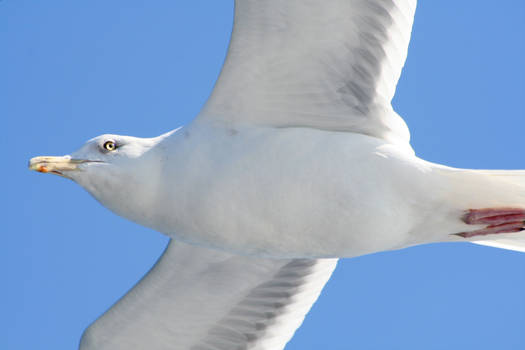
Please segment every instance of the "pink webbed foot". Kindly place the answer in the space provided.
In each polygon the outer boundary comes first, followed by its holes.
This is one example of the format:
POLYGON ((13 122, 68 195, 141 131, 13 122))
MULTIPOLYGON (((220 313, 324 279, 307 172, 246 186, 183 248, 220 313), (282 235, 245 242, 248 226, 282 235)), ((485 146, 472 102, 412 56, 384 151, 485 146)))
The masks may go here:
POLYGON ((510 233, 522 231, 525 229, 525 209, 515 208, 487 208, 485 209, 471 209, 464 215, 463 220, 466 224, 479 225, 487 224, 486 228, 476 230, 457 234, 459 236, 467 238, 492 234, 505 233, 510 233))

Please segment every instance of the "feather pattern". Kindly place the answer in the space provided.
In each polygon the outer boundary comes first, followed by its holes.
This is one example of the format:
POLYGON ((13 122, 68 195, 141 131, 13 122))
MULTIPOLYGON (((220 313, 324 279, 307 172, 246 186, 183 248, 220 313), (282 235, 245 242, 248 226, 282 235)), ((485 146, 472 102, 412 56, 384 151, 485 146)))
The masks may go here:
POLYGON ((276 260, 246 257, 184 244, 171 242, 161 258, 148 274, 130 291, 86 330, 81 341, 80 350, 186 349, 199 350, 221 350, 244 349, 248 350, 282 349, 298 327, 317 298, 336 265, 336 259, 311 260, 306 259, 286 260, 276 260))
POLYGON ((236 0, 234 27, 226 61, 214 90, 199 118, 225 121, 231 123, 251 123, 281 127, 309 127, 330 130, 356 132, 382 138, 394 143, 408 143, 410 134, 404 122, 393 110, 390 104, 406 58, 417 0, 236 0))

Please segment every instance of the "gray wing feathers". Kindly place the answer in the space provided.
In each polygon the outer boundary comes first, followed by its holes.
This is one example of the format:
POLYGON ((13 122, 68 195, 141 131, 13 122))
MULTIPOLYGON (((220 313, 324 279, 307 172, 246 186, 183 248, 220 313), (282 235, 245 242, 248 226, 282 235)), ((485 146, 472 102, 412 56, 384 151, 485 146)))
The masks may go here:
POLYGON ((390 104, 406 58, 416 4, 416 0, 236 0, 234 28, 226 61, 215 88, 200 117, 218 119, 234 123, 253 123, 275 126, 301 126, 332 130, 357 132, 384 138, 393 142, 408 142, 409 137, 408 130, 402 119, 393 111, 390 104))
POLYGON ((256 349, 282 349, 302 322, 306 314, 319 295, 335 266, 335 260, 293 260, 279 269, 272 279, 262 283, 248 293, 241 302, 236 305, 209 333, 208 337, 194 349, 205 350, 256 349))
POLYGON ((318 260, 273 260, 236 256, 226 253, 178 243, 171 243, 152 270, 130 291, 86 330, 81 340, 80 350, 187 349, 203 350, 220 349, 282 349, 317 298, 336 265, 336 259, 318 260))

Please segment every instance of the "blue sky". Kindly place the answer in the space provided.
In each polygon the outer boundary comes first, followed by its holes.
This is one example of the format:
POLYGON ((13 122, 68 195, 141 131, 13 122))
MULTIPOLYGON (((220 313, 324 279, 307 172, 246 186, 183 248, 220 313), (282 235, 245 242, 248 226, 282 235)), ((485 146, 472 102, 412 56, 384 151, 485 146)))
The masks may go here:
MULTIPOLYGON (((69 153, 94 136, 105 132, 151 137, 189 122, 198 112, 210 92, 224 59, 232 23, 232 1, 100 1, 54 1, 4 0, 0 2, 0 114, 4 131, 0 140, 3 170, 0 174, 4 195, 1 203, 0 272, 3 280, 0 295, 0 349, 76 349, 82 330, 143 276, 161 253, 167 241, 166 237, 113 215, 72 182, 53 176, 45 176, 27 171, 27 159, 36 155, 69 153)), ((466 244, 440 244, 343 260, 288 349, 525 349, 525 254, 466 244)), ((408 60, 393 104, 412 130, 412 144, 421 158, 457 167, 518 169, 525 168, 522 139, 525 126, 525 3, 521 0, 480 1, 424 0, 419 3, 408 60)))

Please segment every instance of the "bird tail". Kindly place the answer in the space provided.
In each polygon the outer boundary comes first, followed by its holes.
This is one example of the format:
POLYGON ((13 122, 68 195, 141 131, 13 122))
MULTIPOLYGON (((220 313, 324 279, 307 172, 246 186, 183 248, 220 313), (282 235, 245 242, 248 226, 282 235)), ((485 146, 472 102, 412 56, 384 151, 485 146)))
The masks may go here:
MULTIPOLYGON (((467 190, 468 196, 463 198, 468 198, 466 205, 470 208, 475 209, 489 209, 491 208, 509 210, 511 212, 521 208, 525 214, 525 170, 470 170, 462 174, 462 189, 457 189, 461 192, 466 193, 461 190, 467 190), (470 177, 465 177, 468 173, 470 177)), ((518 214, 509 214, 518 217, 522 224, 522 231, 518 231, 519 229, 514 228, 513 232, 482 235, 469 239, 472 243, 505 249, 525 252, 525 221, 518 214)))

